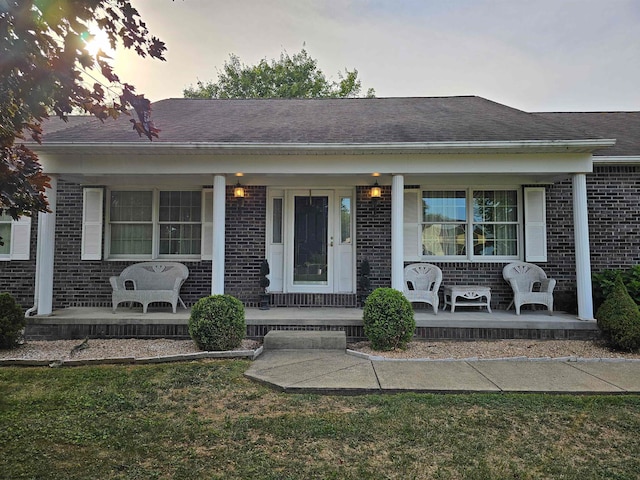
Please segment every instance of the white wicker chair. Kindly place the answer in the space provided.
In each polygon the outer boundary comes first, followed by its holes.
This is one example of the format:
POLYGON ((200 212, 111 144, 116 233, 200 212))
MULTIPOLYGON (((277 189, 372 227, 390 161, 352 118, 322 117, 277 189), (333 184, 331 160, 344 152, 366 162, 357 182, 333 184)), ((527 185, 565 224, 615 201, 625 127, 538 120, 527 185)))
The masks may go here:
POLYGON ((432 305, 434 314, 437 314, 439 303, 439 296, 438 292, 442 281, 442 272, 439 267, 426 263, 416 263, 408 265, 404 269, 404 295, 411 303, 422 302, 432 305))
POLYGON ((520 315, 520 307, 525 304, 539 304, 547 306, 550 316, 553 311, 553 293, 556 283, 556 279, 549 279, 543 269, 536 265, 523 262, 514 262, 503 267, 503 277, 510 285, 514 293, 514 297, 512 303, 515 307, 517 315, 520 315))

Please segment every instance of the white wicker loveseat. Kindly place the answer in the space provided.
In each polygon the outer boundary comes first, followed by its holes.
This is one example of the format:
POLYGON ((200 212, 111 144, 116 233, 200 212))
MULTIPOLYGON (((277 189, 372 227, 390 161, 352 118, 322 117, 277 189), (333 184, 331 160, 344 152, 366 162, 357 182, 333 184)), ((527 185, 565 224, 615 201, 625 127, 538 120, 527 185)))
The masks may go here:
POLYGON ((184 308, 187 308, 179 295, 181 286, 188 277, 189 273, 188 269, 185 265, 175 262, 147 262, 132 264, 124 269, 119 276, 109 277, 112 288, 112 298, 113 310, 115 314, 118 304, 126 302, 142 303, 144 313, 147 313, 148 305, 155 302, 166 302, 172 305, 173 313, 175 313, 179 301, 184 308))

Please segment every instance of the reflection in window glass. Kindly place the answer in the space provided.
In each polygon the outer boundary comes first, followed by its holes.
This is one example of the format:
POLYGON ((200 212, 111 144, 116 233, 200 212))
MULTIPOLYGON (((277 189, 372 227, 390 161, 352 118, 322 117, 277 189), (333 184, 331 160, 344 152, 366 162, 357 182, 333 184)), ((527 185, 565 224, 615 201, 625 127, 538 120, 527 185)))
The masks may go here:
POLYGON ((518 256, 518 250, 520 219, 517 190, 467 190, 451 191, 422 191, 422 216, 421 233, 422 255, 438 257, 454 256, 479 257, 508 257, 513 258, 518 256), (467 211, 468 201, 471 212, 467 211), (471 251, 466 250, 468 245, 471 251))
POLYGON ((422 238, 422 245, 423 255, 436 256, 457 256, 466 254, 466 191, 424 191, 422 198, 423 215, 422 238))
POLYGON ((160 240, 159 255, 199 255, 201 248, 201 191, 161 191, 159 201, 160 240))
POLYGON ((276 244, 283 242, 282 238, 283 230, 282 232, 283 218, 283 198, 273 198, 272 238, 272 242, 276 244))
POLYGON ((351 197, 345 197, 341 199, 341 208, 340 212, 341 218, 341 243, 352 243, 351 226, 351 197))

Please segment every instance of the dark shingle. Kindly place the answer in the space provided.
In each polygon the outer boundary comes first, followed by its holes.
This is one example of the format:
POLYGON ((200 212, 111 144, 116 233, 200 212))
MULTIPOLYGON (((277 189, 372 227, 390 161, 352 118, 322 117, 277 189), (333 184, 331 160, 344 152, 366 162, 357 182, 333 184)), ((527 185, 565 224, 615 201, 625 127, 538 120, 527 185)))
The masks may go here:
MULTIPOLYGON (((547 119, 542 115, 523 112, 479 97, 461 97, 340 99, 299 100, 295 99, 221 100, 170 99, 153 103, 152 117, 156 126, 161 129, 160 137, 153 142, 191 143, 354 143, 443 142, 511 141, 526 140, 578 140, 595 137, 584 136, 584 132, 547 119)), ((149 142, 131 130, 130 117, 122 116, 116 121, 107 120, 103 124, 92 118, 61 129, 45 127, 44 143, 55 142, 107 142, 149 142)))
POLYGON ((571 128, 581 132, 586 136, 617 139, 616 146, 594 152, 595 156, 640 156, 640 112, 561 112, 559 113, 539 113, 534 115, 552 122, 563 128, 571 128))

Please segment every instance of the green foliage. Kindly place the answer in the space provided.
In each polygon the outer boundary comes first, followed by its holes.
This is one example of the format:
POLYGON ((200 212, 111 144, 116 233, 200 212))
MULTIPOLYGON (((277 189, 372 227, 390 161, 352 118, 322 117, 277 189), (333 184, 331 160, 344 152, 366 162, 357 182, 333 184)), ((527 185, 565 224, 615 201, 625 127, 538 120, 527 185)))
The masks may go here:
POLYGON ((617 275, 612 291, 596 313, 597 322, 605 338, 613 348, 621 350, 627 350, 631 351, 640 349, 640 310, 629 294, 623 282, 621 275, 617 275))
POLYGON ((406 348, 406 344, 413 338, 414 332, 416 326, 412 306, 402 293, 392 288, 377 288, 368 296, 364 306, 363 318, 365 334, 371 342, 373 350, 391 350, 397 348, 406 348))
POLYGON ((6 212, 14 218, 37 211, 47 211, 47 203, 44 193, 49 181, 33 151, 17 142, 29 137, 39 142, 42 134, 41 124, 52 112, 61 118, 78 109, 94 115, 102 120, 116 117, 133 107, 139 119, 132 120, 134 128, 140 135, 157 136, 157 131, 150 120, 150 102, 141 95, 134 94, 134 86, 122 82, 114 72, 109 57, 101 51, 94 56, 90 54, 87 46, 91 38, 90 27, 97 25, 108 37, 113 48, 119 40, 125 48, 133 49, 142 57, 150 56, 163 60, 164 44, 156 38, 150 36, 145 24, 129 0, 114 1, 108 0, 44 1, 23 0, 0 3, 0 213, 6 212), (103 75, 99 80, 91 84, 82 80, 90 70, 92 77, 103 75), (113 101, 112 95, 107 96, 106 89, 120 94, 118 101, 113 101))
POLYGON ((597 309, 612 292, 617 276, 620 275, 629 294, 636 304, 640 305, 640 265, 636 265, 628 270, 611 269, 592 274, 594 304, 597 309))
POLYGON ((15 347, 20 336, 20 332, 24 328, 26 323, 23 310, 16 302, 14 298, 8 293, 0 293, 0 348, 6 349, 15 347))
POLYGON ((239 346, 246 333, 245 311, 242 303, 234 297, 229 295, 213 295, 199 300, 192 308, 188 326, 189 334, 200 349, 210 351, 224 351, 233 349, 239 346))
MULTIPOLYGON (((358 72, 345 70, 345 75, 338 73, 339 82, 327 80, 323 72, 317 68, 317 61, 309 56, 304 48, 292 56, 285 52, 281 53, 279 61, 273 59, 269 62, 265 57, 256 65, 250 66, 242 63, 236 55, 230 54, 230 61, 224 63, 223 72, 219 72, 217 82, 197 82, 197 86, 188 88, 183 91, 184 98, 218 98, 222 99, 263 98, 351 98, 360 96, 361 82, 357 79, 358 72)), ((366 97, 375 97, 375 90, 369 88, 366 97)))

